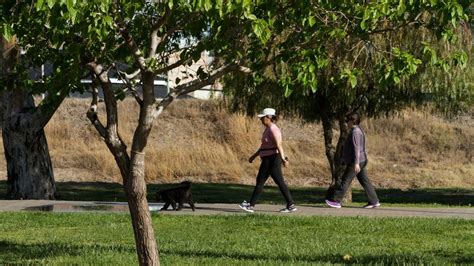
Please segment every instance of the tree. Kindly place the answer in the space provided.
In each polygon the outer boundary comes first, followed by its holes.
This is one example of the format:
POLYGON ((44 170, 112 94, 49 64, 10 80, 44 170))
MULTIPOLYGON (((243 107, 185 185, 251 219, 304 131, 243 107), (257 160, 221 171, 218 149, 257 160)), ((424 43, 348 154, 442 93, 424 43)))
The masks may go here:
MULTIPOLYGON (((64 83, 72 73, 68 70, 70 61, 60 55, 57 47, 44 46, 44 41, 37 41, 35 48, 34 56, 28 57, 30 53, 26 46, 23 51, 26 55, 20 58, 20 48, 18 44, 18 38, 12 35, 12 30, 14 26, 13 18, 19 20, 26 20, 22 27, 15 27, 23 42, 23 33, 28 32, 28 37, 32 39, 42 39, 43 31, 25 30, 29 24, 25 22, 36 18, 28 17, 29 14, 18 5, 10 2, 0 4, 2 17, 0 27, 3 33, 0 37, 0 60, 2 67, 0 75, 1 96, 0 100, 2 108, 2 129, 3 141, 7 166, 8 178, 7 197, 11 199, 54 199, 57 192, 54 180, 54 176, 46 138, 44 132, 44 128, 60 104, 74 86, 72 82, 64 83), (59 59, 55 64, 55 72, 44 80, 34 81, 27 78, 28 70, 45 62, 46 58, 52 62, 59 59), (43 100, 35 102, 34 94, 49 91, 43 100), (10 11, 17 12, 18 17, 7 15, 10 11)), ((68 50, 67 45, 60 48, 64 51, 68 50)))
MULTIPOLYGON (((3 125, 2 130, 4 148, 7 164, 8 180, 7 197, 13 199, 54 199, 56 191, 51 161, 43 128, 51 116, 51 114, 46 114, 38 109, 34 102, 33 96, 27 90, 17 84, 12 84, 8 91, 2 92, 3 125)), ((14 41, 8 42, 2 38, 0 51, 4 56, 0 61, 3 61, 3 75, 9 75, 16 64, 19 56, 18 50, 14 41)))
MULTIPOLYGON (((137 249, 138 258, 141 265, 154 265, 159 264, 155 238, 146 196, 145 170, 145 150, 153 122, 177 97, 211 84, 229 72, 246 70, 239 65, 244 53, 242 43, 254 43, 256 47, 261 44, 265 33, 260 31, 262 22, 252 14, 256 6, 248 1, 235 2, 229 1, 146 1, 54 1, 50 0, 33 3, 21 3, 14 7, 20 14, 29 14, 13 26, 14 34, 25 33, 19 38, 21 47, 42 45, 53 48, 61 48, 56 55, 65 57, 70 64, 71 73, 77 73, 67 82, 77 82, 81 73, 89 72, 93 81, 91 109, 86 114, 114 157, 121 173, 131 215, 137 249), (127 94, 132 95, 141 109, 137 122, 130 149, 119 133, 117 103, 127 94), (185 75, 175 80, 176 86, 162 99, 156 99, 153 85, 156 76, 181 67, 185 75), (203 52, 211 49, 215 57, 211 64, 201 66, 196 72, 187 71, 185 67, 199 60, 203 52), (98 95, 99 89, 103 91, 106 114, 106 118, 102 122, 98 113, 98 95), (119 88, 113 86, 110 79, 114 75, 123 80, 126 86, 119 88), (44 35, 35 39, 30 32, 45 31, 44 35), (115 67, 119 62, 129 66, 126 70, 115 67)), ((31 50, 30 56, 35 55, 34 50, 31 50)), ((44 89, 51 94, 51 89, 44 89)))
POLYGON ((399 1, 300 1, 284 6, 285 13, 266 11, 255 15, 272 21, 269 27, 269 36, 265 51, 254 51, 249 63, 262 66, 264 70, 247 78, 238 75, 227 80, 226 85, 233 109, 253 110, 265 103, 300 115, 309 120, 322 121, 326 153, 333 180, 327 196, 331 194, 343 171, 340 159, 344 141, 348 132, 344 119, 347 114, 356 110, 373 117, 392 113, 406 106, 417 105, 430 102, 452 113, 472 104, 473 95, 472 82, 472 67, 468 63, 467 55, 471 48, 471 34, 468 28, 468 18, 465 13, 470 1, 399 1), (336 126, 339 130, 339 137, 335 146, 333 130, 336 126))

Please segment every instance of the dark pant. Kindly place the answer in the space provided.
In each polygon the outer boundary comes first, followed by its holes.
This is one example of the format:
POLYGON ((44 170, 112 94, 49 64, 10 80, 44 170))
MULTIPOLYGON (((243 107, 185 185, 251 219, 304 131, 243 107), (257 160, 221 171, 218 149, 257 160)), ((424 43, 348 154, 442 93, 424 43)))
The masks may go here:
POLYGON ((283 177, 281 168, 282 162, 281 157, 277 154, 269 156, 263 157, 261 159, 261 164, 256 179, 256 184, 249 204, 254 207, 263 190, 265 183, 270 175, 274 181, 278 186, 285 199, 287 203, 287 207, 293 204, 293 201, 288 188, 285 182, 283 177))
POLYGON ((336 189, 334 196, 334 200, 340 201, 344 196, 353 180, 356 175, 357 179, 364 189, 368 198, 370 204, 374 204, 379 202, 377 195, 373 186, 368 178, 366 170, 367 161, 366 161, 359 164, 361 169, 357 175, 354 169, 354 164, 346 166, 345 171, 341 179, 341 183, 336 189))

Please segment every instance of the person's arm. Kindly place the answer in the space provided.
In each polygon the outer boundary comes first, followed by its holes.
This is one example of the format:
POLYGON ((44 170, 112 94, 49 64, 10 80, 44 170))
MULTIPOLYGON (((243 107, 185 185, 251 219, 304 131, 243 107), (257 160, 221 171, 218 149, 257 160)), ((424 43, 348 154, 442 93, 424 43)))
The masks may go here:
POLYGON ((363 136, 361 130, 354 130, 352 135, 352 139, 354 148, 354 169, 356 173, 359 173, 360 171, 360 157, 362 150, 362 140, 363 136))
POLYGON ((272 132, 275 142, 276 145, 282 160, 284 166, 287 167, 288 165, 289 164, 284 152, 283 147, 282 140, 282 136, 280 132, 278 131, 272 131, 272 132))
POLYGON ((253 161, 259 154, 260 149, 258 150, 253 154, 250 156, 248 161, 251 163, 253 162, 253 161))
POLYGON ((282 143, 282 138, 280 134, 279 138, 274 139, 276 140, 276 142, 277 148, 281 157, 283 164, 286 167, 288 167, 289 163, 286 156, 285 156, 282 143))

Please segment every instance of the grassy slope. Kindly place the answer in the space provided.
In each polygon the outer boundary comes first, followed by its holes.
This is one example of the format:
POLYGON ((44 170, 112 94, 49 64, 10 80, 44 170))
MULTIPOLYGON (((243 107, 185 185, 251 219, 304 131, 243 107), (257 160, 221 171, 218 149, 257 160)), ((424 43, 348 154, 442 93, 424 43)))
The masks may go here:
MULTIPOLYGON (((330 217, 292 217, 252 215, 248 216, 154 216, 154 227, 158 229, 156 233, 163 265, 249 265, 264 264, 268 265, 350 263, 367 264, 451 264, 455 263, 470 264, 474 263, 474 224, 467 220, 449 219, 389 218, 373 219, 358 217, 352 218, 330 217)), ((107 265, 132 265, 136 263, 133 238, 128 214, 63 213, 65 214, 31 213, 0 213, 0 249, 0 264, 37 264, 60 265, 72 264, 107 265)))
MULTIPOLYGON (((230 114, 213 102, 190 100, 179 100, 172 105, 155 123, 148 145, 146 173, 148 181, 152 183, 168 183, 188 179, 199 182, 253 184, 259 163, 249 164, 245 161, 258 146, 262 127, 258 120, 237 114, 230 114)), ((391 119, 380 119, 365 121, 363 125, 368 135, 369 175, 377 187, 390 188, 447 187, 474 187, 474 142, 474 121, 471 116, 451 121, 417 111, 410 112, 406 111, 391 119)), ((68 99, 60 108, 46 128, 56 179, 62 181, 88 182, 92 181, 121 182, 120 176, 113 159, 106 147, 101 141, 85 116, 88 106, 88 100, 68 99)), ((282 118, 279 123, 285 138, 285 148, 291 161, 289 168, 285 169, 285 177, 291 186, 327 186, 329 181, 328 165, 324 153, 321 125, 312 123, 303 124, 296 119, 282 118)), ((121 135, 128 143, 131 139, 137 108, 132 99, 120 103, 120 121, 121 135)), ((0 149, 0 179, 6 179, 5 163, 3 159, 3 149, 0 149)))

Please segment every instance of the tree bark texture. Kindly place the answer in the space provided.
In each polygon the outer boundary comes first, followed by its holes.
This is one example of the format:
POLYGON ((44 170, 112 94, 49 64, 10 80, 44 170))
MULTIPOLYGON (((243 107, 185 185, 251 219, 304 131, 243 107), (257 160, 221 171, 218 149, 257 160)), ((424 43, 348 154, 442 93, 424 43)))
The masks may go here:
POLYGON ((1 38, 0 50, 0 60, 2 67, 0 75, 6 80, 10 80, 8 87, 0 94, 3 117, 2 130, 3 143, 7 165, 7 198, 12 199, 55 199, 56 190, 52 166, 45 134, 43 128, 44 124, 40 123, 50 119, 38 119, 38 113, 36 109, 32 95, 22 88, 17 88, 16 83, 12 76, 12 70, 18 59, 18 51, 15 38, 9 41, 1 38))
POLYGON ((56 195, 56 189, 51 161, 45 135, 43 128, 37 131, 26 128, 21 129, 9 127, 10 122, 5 122, 2 133, 8 174, 7 183, 7 198, 12 199, 55 199, 56 195))
POLYGON ((160 265, 158 251, 153 228, 151 216, 148 206, 146 185, 144 172, 145 162, 145 157, 143 153, 136 153, 132 155, 131 178, 127 179, 124 186, 128 201, 130 213, 132 217, 132 222, 136 244, 137 252, 140 265, 160 265))
MULTIPOLYGON (((340 185, 342 176, 346 167, 342 163, 342 154, 344 143, 348 135, 348 130, 347 125, 344 120, 344 116, 339 117, 337 120, 340 134, 337 143, 335 147, 333 144, 333 129, 335 126, 335 120, 324 114, 322 117, 323 130, 326 153, 327 158, 330 166, 331 172, 331 183, 326 193, 326 198, 332 198, 334 194, 336 187, 340 185)), ((343 200, 345 202, 352 202, 352 192, 350 188, 346 194, 343 200)))

